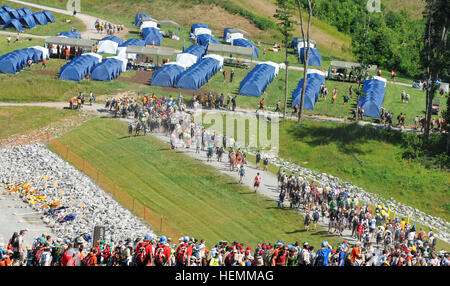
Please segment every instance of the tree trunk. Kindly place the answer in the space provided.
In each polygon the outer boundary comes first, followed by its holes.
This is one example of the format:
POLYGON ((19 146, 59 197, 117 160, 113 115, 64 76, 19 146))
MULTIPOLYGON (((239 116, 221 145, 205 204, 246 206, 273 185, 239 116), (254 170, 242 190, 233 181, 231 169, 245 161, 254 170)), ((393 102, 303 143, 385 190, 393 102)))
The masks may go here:
POLYGON ((286 67, 285 82, 285 94, 284 103, 283 118, 287 117, 286 116, 287 105, 288 89, 288 48, 286 45, 285 50, 285 63, 286 67))

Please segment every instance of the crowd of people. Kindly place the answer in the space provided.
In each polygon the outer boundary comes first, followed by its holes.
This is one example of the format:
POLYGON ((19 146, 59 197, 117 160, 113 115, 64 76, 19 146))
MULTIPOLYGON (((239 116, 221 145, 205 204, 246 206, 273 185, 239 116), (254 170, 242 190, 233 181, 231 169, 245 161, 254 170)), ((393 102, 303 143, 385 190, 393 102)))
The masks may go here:
POLYGON ((99 34, 100 33, 106 32, 107 35, 110 36, 114 35, 123 31, 124 27, 123 25, 115 25, 110 23, 104 22, 102 22, 97 19, 95 23, 95 28, 99 34))

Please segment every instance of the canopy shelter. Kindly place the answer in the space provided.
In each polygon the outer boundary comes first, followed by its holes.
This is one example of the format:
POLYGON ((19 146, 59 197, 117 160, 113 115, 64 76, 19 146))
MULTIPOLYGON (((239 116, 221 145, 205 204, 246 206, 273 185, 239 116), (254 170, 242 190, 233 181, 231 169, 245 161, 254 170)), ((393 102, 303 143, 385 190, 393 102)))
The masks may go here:
POLYGON ((181 27, 181 25, 171 20, 162 20, 158 22, 161 24, 159 25, 171 25, 177 27, 179 30, 181 27))
POLYGON ((3 29, 13 28, 20 32, 23 32, 23 27, 19 20, 15 19, 11 19, 9 22, 4 25, 3 29))
POLYGON ((121 38, 114 36, 107 36, 109 37, 105 37, 100 40, 103 41, 108 40, 113 41, 117 43, 119 45, 123 44, 123 40, 121 38))
MULTIPOLYGON (((309 56, 308 65, 313 66, 321 66, 321 62, 322 58, 320 53, 317 49, 313 48, 309 48, 309 56)), ((298 52, 299 54, 299 62, 303 64, 304 64, 304 61, 305 55, 307 52, 307 48, 303 48, 300 48, 298 52)))
POLYGON ((259 64, 254 67, 240 83, 239 94, 252 96, 259 97, 263 94, 267 87, 272 81, 279 72, 279 65, 275 63, 271 62, 265 62, 259 64))
POLYGON ((101 64, 96 65, 92 71, 91 79, 101 81, 110 81, 117 78, 122 72, 122 61, 112 58, 108 58, 104 60, 100 63, 101 64))
POLYGON ((83 48, 88 51, 93 51, 97 45, 97 41, 84 39, 69 38, 63 37, 49 37, 45 39, 45 44, 46 42, 47 46, 56 45, 62 46, 77 47, 83 48))
POLYGON ((203 46, 197 45, 193 45, 189 47, 185 50, 185 51, 177 55, 177 61, 176 59, 177 64, 178 64, 184 67, 189 67, 193 65, 199 61, 205 54, 207 49, 203 46))
MULTIPOLYGON (((304 105, 303 109, 314 110, 315 104, 319 100, 320 87, 325 81, 325 73, 321 71, 313 69, 308 69, 307 78, 304 96, 304 105)), ((304 79, 303 77, 299 82, 297 88, 293 91, 292 96, 292 103, 291 107, 293 108, 297 105, 299 108, 301 105, 301 95, 303 87, 304 79)))
POLYGON ((102 40, 98 42, 97 51, 98 53, 115 54, 117 53, 117 50, 119 45, 117 42, 110 40, 102 40))
POLYGON ((253 49, 248 47, 235 46, 220 44, 214 44, 212 43, 208 45, 207 49, 208 53, 212 53, 229 54, 234 55, 232 54, 238 55, 251 57, 253 54, 253 49))
POLYGON ((162 38, 163 38, 160 30, 156 28, 144 28, 142 31, 142 37, 144 41, 145 41, 147 45, 157 46, 161 46, 162 42, 162 38))
MULTIPOLYGON (((358 67, 362 67, 360 63, 349 62, 339 61, 331 61, 330 66, 330 67, 334 68, 349 69, 353 69, 358 67)), ((377 71, 377 65, 369 65, 368 70, 368 71, 375 72, 377 71)))
POLYGON ((359 95, 358 106, 364 109, 364 115, 371 117, 380 117, 381 108, 383 103, 386 89, 386 78, 375 76, 371 79, 365 79, 362 91, 365 96, 359 95))
POLYGON ((95 66, 100 63, 99 58, 91 55, 82 55, 77 57, 62 67, 61 67, 59 75, 59 79, 62 80, 80 81, 85 78, 89 74, 90 74, 95 66))
POLYGON ((12 20, 11 19, 10 15, 5 11, 0 11, 0 25, 4 25, 8 23, 8 22, 12 20))
POLYGON ((185 71, 185 67, 176 63, 168 63, 163 66, 163 67, 158 69, 154 72, 152 74, 151 86, 159 86, 172 87, 175 85, 177 77, 182 73, 185 71))
POLYGON ((141 23, 139 28, 141 29, 139 30, 143 30, 145 28, 159 28, 158 25, 158 21, 157 21, 153 19, 148 19, 150 20, 146 20, 142 22, 141 23))
POLYGON ((201 34, 196 37, 196 41, 198 45, 207 46, 210 44, 221 44, 213 35, 205 34, 201 34))
MULTIPOLYGON (((328 73, 327 79, 334 80, 344 80, 348 79, 348 81, 352 81, 356 82, 357 79, 357 75, 355 71, 354 73, 354 69, 360 68, 362 65, 359 63, 339 61, 331 61, 328 73)), ((377 65, 369 65, 368 67, 368 71, 375 72, 377 71, 377 65)))
POLYGON ((56 35, 58 36, 70 38, 81 39, 81 35, 79 33, 71 31, 65 31, 67 32, 62 32, 56 35))
POLYGON ((32 48, 24 48, 26 49, 17 50, 4 55, 0 57, 0 73, 14 74, 21 71, 25 67, 27 66, 29 60, 35 63, 42 60, 46 56, 44 56, 42 51, 38 49, 32 48))
POLYGON ((208 82, 210 78, 216 74, 220 69, 222 65, 221 64, 220 58, 222 58, 222 64, 224 59, 220 56, 214 55, 216 57, 206 56, 198 62, 187 70, 178 76, 176 83, 176 87, 184 89, 196 90, 202 87, 206 83, 208 82))
POLYGON ((26 28, 31 29, 35 27, 36 27, 36 23, 33 16, 28 14, 27 14, 18 20, 21 22, 22 26, 26 28))
POLYGON ((48 19, 46 15, 42 12, 37 12, 32 14, 33 18, 34 17, 36 24, 41 25, 47 25, 48 23, 48 19))
POLYGON ((247 47, 252 49, 252 57, 254 58, 258 58, 258 54, 259 50, 255 45, 255 44, 248 40, 243 38, 238 38, 240 39, 236 39, 232 40, 232 45, 235 46, 247 47))
POLYGON ((42 11, 42 14, 43 12, 46 16, 49 22, 54 23, 55 21, 54 17, 50 11, 46 10, 42 11))

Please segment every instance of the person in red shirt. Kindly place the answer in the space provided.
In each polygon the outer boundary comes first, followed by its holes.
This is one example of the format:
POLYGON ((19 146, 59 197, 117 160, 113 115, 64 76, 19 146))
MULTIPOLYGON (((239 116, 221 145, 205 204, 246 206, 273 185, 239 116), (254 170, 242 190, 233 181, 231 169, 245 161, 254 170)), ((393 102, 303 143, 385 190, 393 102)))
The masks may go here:
POLYGON ((262 180, 259 172, 258 172, 256 177, 255 175, 254 184, 254 189, 256 193, 257 191, 258 190, 262 180))
POLYGON ((190 266, 190 263, 193 250, 191 245, 189 242, 190 240, 188 236, 185 236, 182 243, 177 247, 176 252, 175 259, 176 257, 176 266, 190 266))
POLYGON ((156 245, 154 258, 155 266, 173 266, 170 264, 172 264, 170 259, 171 253, 169 246, 165 244, 167 242, 167 238, 165 236, 161 236, 160 239, 159 244, 156 245))
POLYGON ((137 265, 140 266, 147 266, 151 265, 152 261, 152 256, 153 252, 152 247, 154 246, 150 243, 151 237, 150 235, 146 235, 144 238, 143 242, 138 243, 138 244, 135 249, 135 260, 137 265))

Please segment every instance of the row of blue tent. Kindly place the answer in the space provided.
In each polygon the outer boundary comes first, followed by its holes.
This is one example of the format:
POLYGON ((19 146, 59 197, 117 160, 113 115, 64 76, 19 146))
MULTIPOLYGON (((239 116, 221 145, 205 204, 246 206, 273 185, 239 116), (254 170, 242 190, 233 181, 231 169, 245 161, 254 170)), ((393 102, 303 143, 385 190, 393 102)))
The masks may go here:
POLYGON ((268 62, 264 62, 259 64, 254 67, 240 83, 239 94, 244 95, 259 97, 264 93, 268 85, 273 81, 274 77, 278 74, 278 70, 275 63, 268 62))
MULTIPOLYGON (((207 47, 210 43, 217 44, 223 44, 215 38, 214 35, 210 34, 198 34, 200 35, 195 35, 195 37, 197 45, 199 45, 207 47)), ((207 29, 211 31, 211 30, 208 25, 201 23, 195 23, 191 25, 191 34, 194 34, 195 30, 199 28, 202 28, 207 29)))
POLYGON ((85 78, 87 74, 91 74, 95 66, 100 63, 100 58, 90 55, 82 55, 75 58, 64 66, 60 68, 59 79, 64 80, 76 81, 78 82, 85 78))
POLYGON ((108 58, 104 60, 99 64, 95 66, 92 72, 91 79, 95 80, 104 81, 110 81, 117 78, 122 72, 122 63, 120 60, 112 58, 108 58))
MULTIPOLYGON (((247 39, 243 38, 236 38, 238 39, 234 39, 231 41, 231 45, 235 46, 239 46, 251 48, 253 49, 253 53, 252 57, 254 58, 258 58, 259 56, 259 50, 257 46, 254 43, 247 39)), ((229 27, 231 28, 226 28, 224 29, 223 38, 224 42, 226 40, 230 30, 234 28, 229 27)))
POLYGON ((160 29, 148 27, 149 28, 146 28, 142 29, 142 38, 145 42, 148 45, 161 46, 162 44, 162 34, 160 30, 160 29))
POLYGON ((185 89, 196 90, 200 88, 209 81, 211 77, 215 75, 221 68, 222 64, 219 60, 208 56, 206 56, 199 61, 184 72, 180 74, 177 80, 175 87, 185 89))
POLYGON ((69 38, 80 39, 81 39, 81 35, 79 33, 72 31, 64 31, 66 32, 61 32, 57 34, 57 36, 61 36, 69 38))
POLYGON ((43 60, 43 52, 37 49, 31 48, 24 48, 26 49, 17 50, 4 55, 0 57, 0 73, 14 74, 20 71, 27 66, 29 59, 34 63, 38 62, 43 60))
MULTIPOLYGON (((318 101, 320 92, 320 87, 325 81, 325 75, 323 72, 313 69, 308 70, 307 78, 304 96, 304 102, 303 109, 309 110, 313 110, 317 101, 318 101)), ((301 105, 301 94, 303 87, 304 80, 303 78, 299 81, 298 85, 292 94, 292 102, 291 107, 293 108, 297 105, 299 108, 301 105)))
POLYGON ((28 8, 24 8, 15 10, 10 9, 10 10, 4 8, 4 5, 0 10, 0 24, 4 25, 3 29, 12 28, 16 29, 17 31, 22 32, 24 28, 32 29, 38 25, 46 25, 50 22, 53 23, 56 21, 50 11, 44 11, 33 13, 28 8))
POLYGON ((374 76, 373 78, 364 80, 362 93, 363 92, 364 96, 360 96, 358 102, 358 107, 364 108, 364 115, 371 117, 380 117, 381 109, 384 99, 386 88, 386 79, 380 77, 374 76))
MULTIPOLYGON (((152 78, 151 85, 154 86, 159 86, 172 87, 176 85, 177 79, 185 70, 184 66, 176 63, 169 63, 160 68, 152 74, 152 78)), ((204 46, 196 45, 192 45, 180 54, 189 54, 193 55, 197 57, 197 62, 199 62, 206 52, 206 48, 204 46)))

